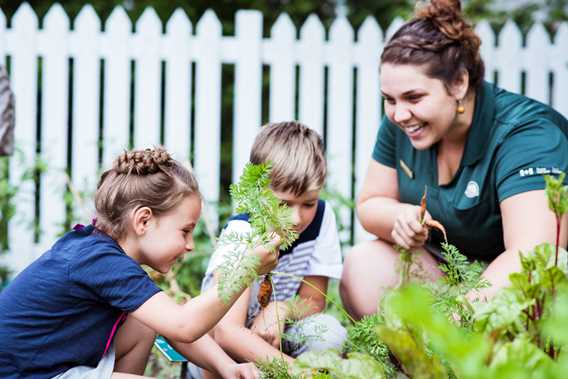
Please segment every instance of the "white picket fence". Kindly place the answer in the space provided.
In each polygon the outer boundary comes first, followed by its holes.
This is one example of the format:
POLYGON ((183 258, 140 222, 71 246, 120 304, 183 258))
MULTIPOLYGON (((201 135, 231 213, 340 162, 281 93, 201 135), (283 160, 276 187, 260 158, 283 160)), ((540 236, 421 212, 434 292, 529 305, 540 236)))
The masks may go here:
MULTIPOLYGON (((298 119, 325 135, 329 168, 328 186, 350 199, 357 192, 365 173, 381 116, 378 69, 378 59, 385 39, 402 24, 398 18, 384 33, 373 18, 368 18, 356 33, 345 18, 336 19, 327 33, 317 16, 310 16, 298 31, 286 13, 280 16, 270 30, 270 38, 263 38, 262 13, 255 11, 239 11, 236 15, 236 34, 223 37, 221 24, 213 11, 206 12, 194 27, 182 10, 177 10, 166 24, 164 34, 161 21, 153 9, 147 8, 134 26, 122 8, 117 7, 103 25, 92 6, 84 6, 70 29, 70 20, 60 5, 54 5, 45 16, 42 29, 38 29, 38 17, 25 2, 14 15, 9 29, 4 15, 0 10, 0 62, 10 56, 12 85, 16 96, 16 140, 30 163, 35 155, 38 112, 41 126, 40 148, 51 169, 42 176, 39 196, 41 240, 36 244, 26 221, 34 218, 33 184, 23 188, 17 199, 17 216, 9 229, 11 249, 7 262, 18 272, 54 241, 65 218, 64 193, 68 148, 72 157, 71 177, 75 189, 94 188, 100 168, 97 161, 99 137, 102 141, 103 167, 108 167, 113 157, 128 145, 130 134, 130 101, 134 98, 133 139, 135 148, 162 143, 181 160, 188 160, 193 153, 193 164, 205 198, 214 204, 220 197, 221 128, 233 128, 233 155, 232 178, 237 178, 248 157, 249 149, 261 123, 263 64, 270 68, 268 121, 298 119), (221 125, 222 64, 235 65, 234 125, 221 125), (164 107, 162 112, 162 62, 165 67, 164 107), (69 116, 72 124, 72 141, 67 141, 69 116), (41 57, 41 83, 38 83, 38 61, 41 57), (41 110, 37 107, 38 88, 41 92, 41 110), (68 87, 71 67, 73 78, 71 92, 68 87), (135 63, 135 76, 131 79, 131 62, 135 63), (163 142, 160 133, 162 118, 164 125, 163 142), (100 83, 101 67, 104 71, 104 82, 100 83), (296 66, 299 74, 296 89, 296 66)), ((497 37, 487 22, 480 22, 476 29, 483 40, 482 53, 486 63, 488 79, 492 80, 497 72, 498 85, 520 93, 524 79, 526 95, 552 105, 568 117, 568 24, 561 25, 552 44, 543 26, 537 23, 529 32, 524 46, 519 28, 509 21, 497 37)), ((358 224, 353 227, 356 241, 366 236, 358 224)), ((23 167, 15 162, 11 167, 13 176, 17 178, 23 167)), ((351 215, 346 209, 341 216, 344 224, 350 225, 351 215)))

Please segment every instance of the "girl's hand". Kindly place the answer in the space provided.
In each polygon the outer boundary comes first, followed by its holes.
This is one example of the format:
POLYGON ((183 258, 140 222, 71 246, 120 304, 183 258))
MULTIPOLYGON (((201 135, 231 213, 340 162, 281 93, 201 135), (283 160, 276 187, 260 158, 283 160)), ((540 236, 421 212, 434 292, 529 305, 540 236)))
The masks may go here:
POLYGON ((226 370, 222 374, 223 379, 256 379, 260 378, 260 374, 256 366, 252 363, 246 363, 238 364, 234 364, 229 366, 228 365, 226 370))
POLYGON ((266 245, 262 246, 257 246, 252 252, 252 254, 258 256, 260 260, 260 264, 256 271, 258 275, 263 275, 268 273, 274 269, 277 265, 278 261, 279 250, 279 246, 281 242, 281 238, 275 234, 275 238, 266 245))
MULTIPOLYGON (((424 225, 420 223, 420 212, 421 210, 419 206, 407 205, 404 209, 398 216, 395 221, 391 235, 395 243, 406 249, 414 249, 423 246, 428 238, 428 228, 424 225)), ((431 220, 431 215, 426 210, 424 220, 431 220)))

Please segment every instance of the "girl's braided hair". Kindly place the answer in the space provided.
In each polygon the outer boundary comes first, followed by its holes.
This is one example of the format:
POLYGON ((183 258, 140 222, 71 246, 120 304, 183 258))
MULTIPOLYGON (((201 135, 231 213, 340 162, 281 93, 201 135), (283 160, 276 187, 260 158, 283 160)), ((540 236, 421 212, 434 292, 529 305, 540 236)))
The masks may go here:
POLYGON ((99 182, 95 196, 96 218, 97 216, 96 227, 117 240, 124 236, 127 222, 132 212, 141 207, 149 207, 155 216, 159 216, 172 209, 185 197, 194 194, 200 196, 197 180, 190 170, 171 157, 169 153, 162 147, 152 149, 125 151, 116 158, 112 168, 103 173, 99 182))
POLYGON ((485 70, 479 51, 481 41, 470 24, 462 17, 460 0, 430 0, 428 1, 418 1, 415 12, 415 17, 406 23, 394 34, 385 47, 381 56, 381 64, 387 63, 396 64, 408 64, 422 66, 426 68, 426 74, 430 77, 442 80, 447 88, 458 79, 463 72, 467 71, 469 75, 469 89, 476 89, 483 81, 485 70))

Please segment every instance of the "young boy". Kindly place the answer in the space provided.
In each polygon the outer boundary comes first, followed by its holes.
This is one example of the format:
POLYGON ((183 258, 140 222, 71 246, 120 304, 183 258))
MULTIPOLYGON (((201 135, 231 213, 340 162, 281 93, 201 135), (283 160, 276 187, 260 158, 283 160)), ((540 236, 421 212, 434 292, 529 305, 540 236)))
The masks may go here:
MULTIPOLYGON (((342 271, 342 258, 334 213, 327 203, 319 199, 320 192, 324 185, 326 174, 326 166, 322 140, 316 132, 297 122, 285 122, 265 125, 255 139, 250 156, 251 163, 258 164, 269 161, 272 165, 271 184, 274 194, 290 207, 294 224, 299 237, 289 249, 280 251, 279 263, 272 278, 274 285, 272 299, 268 306, 262 310, 257 299, 260 280, 244 292, 214 330, 214 337, 223 349, 237 361, 255 362, 283 357, 290 362, 297 356, 308 350, 340 349, 346 337, 346 331, 336 319, 323 313, 327 302, 323 294, 327 292, 329 279, 339 279, 342 271), (284 356, 279 350, 282 338, 284 356), (282 275, 277 272, 291 274, 282 275)), ((212 256, 202 284, 203 291, 215 284, 215 270, 222 263, 224 254, 231 246, 218 249, 212 256)), ((251 230, 247 215, 238 215, 230 219, 223 233, 246 233, 251 230)))

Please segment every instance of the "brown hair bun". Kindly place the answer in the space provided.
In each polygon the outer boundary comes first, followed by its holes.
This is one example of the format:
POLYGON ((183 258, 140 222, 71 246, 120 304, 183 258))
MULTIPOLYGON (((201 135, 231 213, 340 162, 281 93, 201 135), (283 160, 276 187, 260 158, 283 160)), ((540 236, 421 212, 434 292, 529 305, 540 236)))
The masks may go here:
POLYGON ((171 165, 172 159, 170 155, 165 149, 158 147, 159 148, 130 151, 125 151, 115 160, 113 168, 119 174, 127 174, 144 175, 153 174, 159 171, 163 171, 163 167, 171 165))

